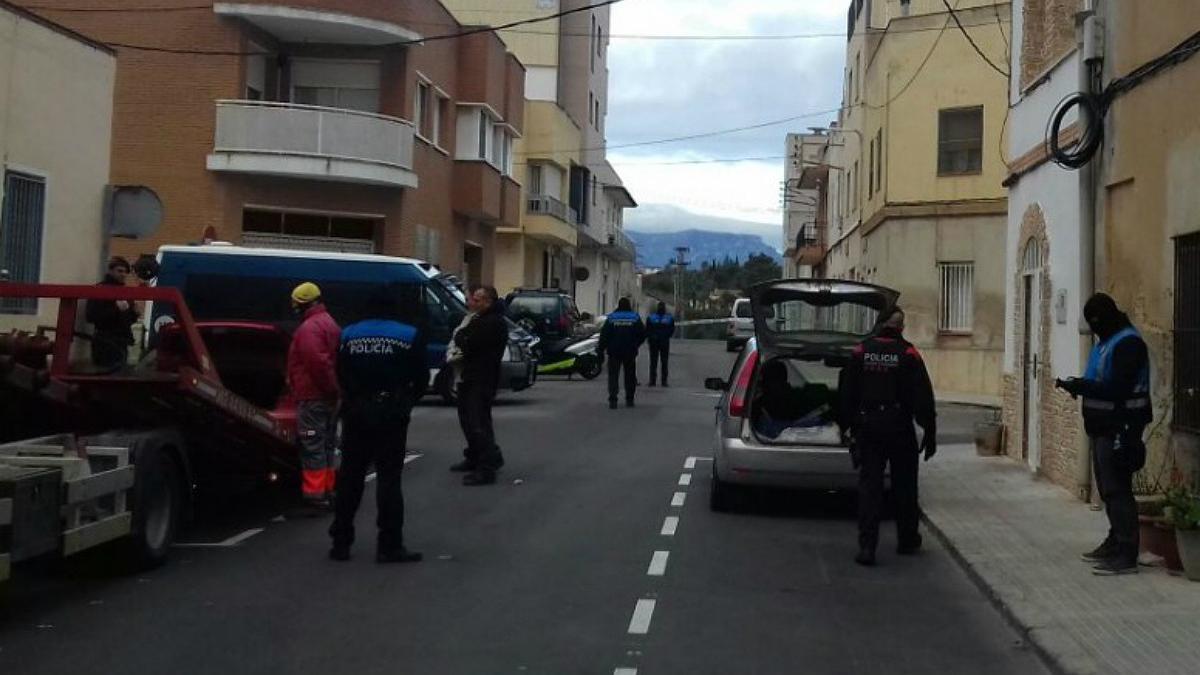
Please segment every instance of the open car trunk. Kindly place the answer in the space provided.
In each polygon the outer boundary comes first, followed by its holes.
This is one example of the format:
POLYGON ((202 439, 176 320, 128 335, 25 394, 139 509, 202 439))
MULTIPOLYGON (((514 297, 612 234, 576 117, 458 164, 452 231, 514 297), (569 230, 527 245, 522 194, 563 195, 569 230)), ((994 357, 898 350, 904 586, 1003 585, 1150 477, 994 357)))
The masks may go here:
POLYGON ((751 428, 757 439, 764 444, 834 446, 842 445, 839 391, 853 348, 875 332, 896 305, 899 294, 891 289, 855 282, 808 279, 795 279, 762 283, 750 290, 760 364, 752 385, 750 418, 751 428))

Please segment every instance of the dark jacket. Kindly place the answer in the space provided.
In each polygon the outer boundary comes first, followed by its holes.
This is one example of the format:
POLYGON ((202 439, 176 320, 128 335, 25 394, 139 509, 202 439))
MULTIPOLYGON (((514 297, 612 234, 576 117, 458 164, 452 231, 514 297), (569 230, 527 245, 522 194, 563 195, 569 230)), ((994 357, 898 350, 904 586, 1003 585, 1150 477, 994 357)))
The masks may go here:
POLYGON ((601 330, 598 348, 600 353, 616 359, 636 357, 641 344, 646 340, 646 331, 639 315, 632 311, 617 311, 608 316, 601 330))
MULTIPOLYGON (((116 301, 106 300, 92 300, 87 302, 85 312, 86 320, 94 326, 94 338, 111 346, 127 347, 134 344, 132 326, 140 318, 133 302, 129 302, 129 308, 125 310, 119 309, 116 301)), ((106 275, 105 279, 97 285, 102 286, 113 286, 124 287, 123 283, 110 275, 106 275)))
POLYGON ((674 318, 671 314, 663 314, 653 313, 647 317, 646 324, 646 329, 647 341, 651 344, 657 346, 661 346, 669 343, 670 339, 674 336, 676 330, 676 326, 674 318))
POLYGON ((458 332, 454 339, 455 344, 463 351, 463 366, 462 379, 464 384, 492 389, 498 388, 502 360, 508 345, 508 327, 504 317, 504 306, 498 300, 488 311, 477 316, 458 332))
POLYGON ((341 333, 336 369, 338 382, 347 405, 379 395, 397 395, 410 404, 427 383, 429 370, 426 364, 426 346, 424 337, 416 327, 394 321, 377 319, 368 319, 346 327, 341 333))
POLYGON ((849 365, 844 369, 840 389, 840 418, 844 429, 856 431, 864 424, 870 424, 879 411, 895 411, 897 415, 884 414, 881 418, 890 419, 889 423, 910 429, 913 419, 929 434, 936 434, 936 407, 932 385, 926 367, 918 350, 895 329, 884 329, 879 335, 868 339, 854 349, 849 365))
MULTIPOLYGON (((1083 377, 1075 383, 1076 392, 1084 398, 1083 415, 1086 432, 1090 437, 1113 435, 1127 425, 1142 426, 1148 425, 1153 418, 1149 392, 1149 358, 1147 344, 1139 335, 1129 335, 1112 344, 1108 364, 1108 372, 1102 377, 1083 377), (1128 402, 1137 400, 1144 404, 1137 407, 1129 407, 1128 402), (1108 405, 1099 407, 1093 402, 1101 402, 1108 405)), ((1104 342, 1096 346, 1097 351, 1103 350, 1104 342)), ((1099 358, 1101 354, 1094 354, 1092 358, 1099 358)), ((1130 326, 1126 320, 1125 327, 1130 326)))

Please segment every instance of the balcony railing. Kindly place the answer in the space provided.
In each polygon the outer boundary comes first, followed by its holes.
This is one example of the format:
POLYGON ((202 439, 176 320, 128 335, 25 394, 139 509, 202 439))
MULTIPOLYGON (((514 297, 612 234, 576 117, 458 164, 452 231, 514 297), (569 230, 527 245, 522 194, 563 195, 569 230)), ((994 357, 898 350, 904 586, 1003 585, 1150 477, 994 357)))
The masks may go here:
POLYGON ((578 224, 578 216, 576 211, 557 198, 543 195, 535 195, 527 198, 527 211, 531 214, 549 215, 569 224, 578 224))
POLYGON ((290 176, 415 188, 417 179, 413 171, 414 128, 410 122, 397 118, 351 110, 273 102, 223 100, 217 102, 214 150, 208 161, 210 170, 290 176))
POLYGON ((623 230, 617 229, 612 229, 607 235, 607 247, 615 252, 618 256, 632 260, 636 257, 636 246, 632 240, 623 230))

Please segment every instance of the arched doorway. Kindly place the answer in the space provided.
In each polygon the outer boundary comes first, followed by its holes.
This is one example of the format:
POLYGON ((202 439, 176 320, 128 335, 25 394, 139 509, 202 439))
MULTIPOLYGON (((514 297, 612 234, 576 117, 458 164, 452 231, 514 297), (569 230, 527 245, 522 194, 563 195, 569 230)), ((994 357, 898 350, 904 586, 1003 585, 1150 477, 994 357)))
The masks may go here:
POLYGON ((1043 243, 1035 236, 1026 242, 1022 256, 1021 279, 1023 317, 1021 338, 1023 367, 1022 418, 1022 455, 1033 471, 1039 470, 1041 452, 1040 443, 1041 381, 1046 365, 1040 362, 1042 351, 1042 329, 1043 309, 1042 270, 1044 263, 1043 243))

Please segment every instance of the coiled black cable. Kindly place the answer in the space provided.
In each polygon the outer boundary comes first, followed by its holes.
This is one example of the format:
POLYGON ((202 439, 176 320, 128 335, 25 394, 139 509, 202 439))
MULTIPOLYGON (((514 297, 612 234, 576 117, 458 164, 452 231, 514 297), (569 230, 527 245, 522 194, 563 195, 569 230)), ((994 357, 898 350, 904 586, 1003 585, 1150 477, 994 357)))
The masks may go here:
POLYGON ((1051 117, 1047 131, 1046 143, 1052 160, 1059 166, 1077 171, 1091 161, 1102 145, 1104 135, 1103 128, 1105 115, 1107 111, 1103 96, 1089 93, 1078 92, 1067 96, 1057 105, 1051 117), (1077 143, 1069 147, 1062 147, 1060 136, 1066 116, 1075 108, 1079 109, 1079 121, 1082 126, 1080 138, 1077 143))

